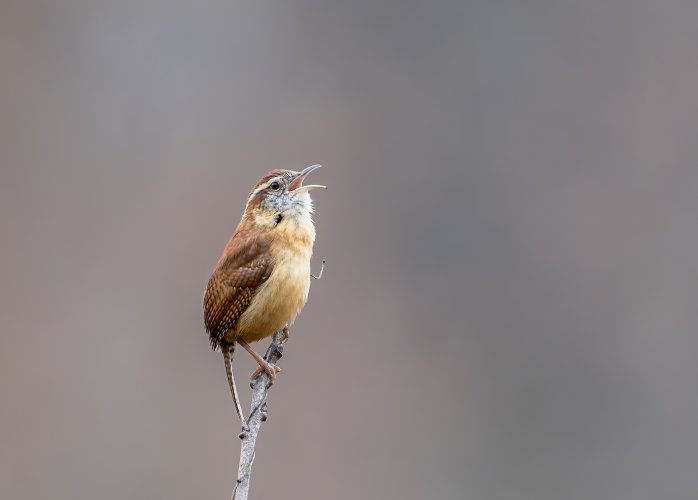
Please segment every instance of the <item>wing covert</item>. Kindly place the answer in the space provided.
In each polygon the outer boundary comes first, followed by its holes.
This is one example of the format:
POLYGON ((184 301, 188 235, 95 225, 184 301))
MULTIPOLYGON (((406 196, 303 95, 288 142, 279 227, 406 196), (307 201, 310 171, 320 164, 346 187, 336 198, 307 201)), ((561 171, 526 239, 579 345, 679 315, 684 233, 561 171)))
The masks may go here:
POLYGON ((216 349, 227 332, 235 327, 237 321, 250 304, 259 287, 268 279, 271 274, 273 267, 268 251, 268 241, 256 239, 241 247, 233 247, 229 253, 222 258, 210 279, 204 297, 204 320, 206 329, 209 335, 212 347, 216 349))

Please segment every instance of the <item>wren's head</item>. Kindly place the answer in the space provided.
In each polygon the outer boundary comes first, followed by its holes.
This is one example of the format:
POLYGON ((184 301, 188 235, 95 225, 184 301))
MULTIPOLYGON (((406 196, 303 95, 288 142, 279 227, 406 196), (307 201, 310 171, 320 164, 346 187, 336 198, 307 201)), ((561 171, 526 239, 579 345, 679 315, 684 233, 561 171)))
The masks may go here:
POLYGON ((321 167, 318 165, 314 165, 304 169, 300 172, 280 169, 273 170, 263 177, 253 189, 249 195, 245 211, 246 215, 253 217, 255 224, 272 227, 281 223, 284 219, 301 221, 310 219, 313 209, 312 201, 309 194, 309 190, 326 187, 321 185, 303 185, 304 180, 308 174, 321 167))

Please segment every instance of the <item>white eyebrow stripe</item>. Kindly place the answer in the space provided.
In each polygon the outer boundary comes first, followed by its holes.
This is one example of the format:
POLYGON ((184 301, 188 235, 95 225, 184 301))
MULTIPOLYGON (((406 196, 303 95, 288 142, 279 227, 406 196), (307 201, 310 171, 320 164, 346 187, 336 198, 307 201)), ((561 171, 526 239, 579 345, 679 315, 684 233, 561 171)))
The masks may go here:
POLYGON ((261 190, 265 189, 265 186, 261 186, 250 194, 248 198, 246 204, 245 209, 246 211, 248 207, 250 202, 261 190))
POLYGON ((270 179, 266 184, 262 185, 251 193, 248 198, 246 205, 246 209, 249 204, 250 200, 251 200, 260 192, 270 187, 271 183, 276 182, 274 181, 281 182, 279 177, 273 177, 275 178, 270 179))

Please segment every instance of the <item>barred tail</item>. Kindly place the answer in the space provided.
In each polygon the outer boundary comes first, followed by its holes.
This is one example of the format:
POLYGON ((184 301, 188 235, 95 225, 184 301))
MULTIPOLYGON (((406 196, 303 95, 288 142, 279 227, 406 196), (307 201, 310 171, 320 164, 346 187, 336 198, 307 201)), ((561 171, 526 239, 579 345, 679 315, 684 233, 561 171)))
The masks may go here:
POLYGON ((235 342, 228 343, 226 342, 221 342, 221 348, 224 358, 226 373, 232 397, 235 405, 236 411, 243 425, 245 421, 233 375, 232 368, 232 361, 235 348, 235 342))

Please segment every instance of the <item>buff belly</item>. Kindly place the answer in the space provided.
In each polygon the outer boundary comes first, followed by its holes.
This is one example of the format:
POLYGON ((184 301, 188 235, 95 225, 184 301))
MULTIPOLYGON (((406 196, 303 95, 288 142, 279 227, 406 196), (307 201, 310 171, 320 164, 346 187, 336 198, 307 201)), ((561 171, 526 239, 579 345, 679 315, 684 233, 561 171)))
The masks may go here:
POLYGON ((227 335, 228 340, 253 342, 272 335, 288 324, 292 324, 307 301, 310 282, 310 275, 309 254, 292 248, 285 248, 278 252, 275 268, 271 275, 265 284, 261 286, 247 310, 242 314, 237 323, 236 328, 227 335))

